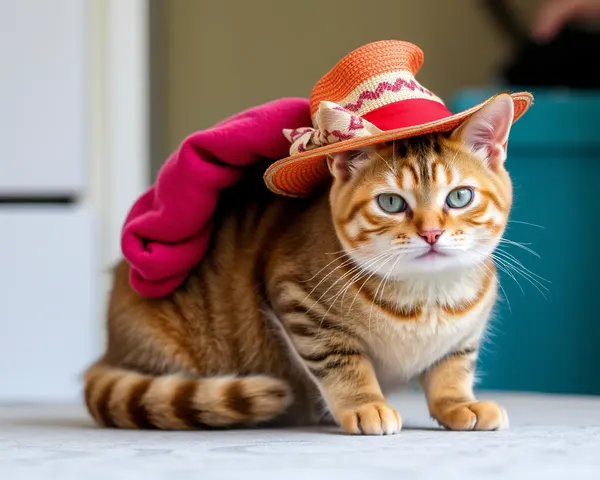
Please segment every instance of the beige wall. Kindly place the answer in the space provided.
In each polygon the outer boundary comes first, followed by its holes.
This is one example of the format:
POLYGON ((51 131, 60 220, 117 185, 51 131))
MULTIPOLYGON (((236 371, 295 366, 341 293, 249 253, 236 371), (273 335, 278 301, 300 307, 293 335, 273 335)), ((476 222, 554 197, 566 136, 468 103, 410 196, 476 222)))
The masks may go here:
MULTIPOLYGON (((283 96, 308 96, 312 86, 339 58, 354 48, 371 41, 390 38, 412 41, 425 50, 425 64, 418 78, 422 83, 446 99, 460 87, 484 84, 491 80, 495 68, 508 51, 506 41, 491 22, 478 0, 306 0, 299 2, 276 0, 166 0, 161 3, 160 27, 163 35, 161 127, 155 130, 162 144, 160 158, 175 148, 188 133, 207 127, 225 117, 242 109, 283 96)), ((540 0, 513 0, 526 19, 540 0)))

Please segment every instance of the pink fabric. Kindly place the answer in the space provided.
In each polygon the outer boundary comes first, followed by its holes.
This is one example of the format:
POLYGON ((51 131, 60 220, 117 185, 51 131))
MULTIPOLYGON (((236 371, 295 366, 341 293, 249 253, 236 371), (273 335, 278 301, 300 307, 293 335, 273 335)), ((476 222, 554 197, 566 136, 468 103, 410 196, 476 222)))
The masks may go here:
POLYGON ((285 98, 255 107, 233 116, 207 130, 195 133, 188 137, 162 167, 154 185, 138 198, 129 212, 122 231, 121 246, 125 258, 131 266, 130 282, 134 290, 146 297, 165 297, 179 286, 205 253, 211 234, 211 220, 220 191, 235 184, 239 179, 244 167, 263 159, 276 160, 288 156, 290 144, 281 131, 285 128, 312 126, 308 100, 299 98, 285 98))

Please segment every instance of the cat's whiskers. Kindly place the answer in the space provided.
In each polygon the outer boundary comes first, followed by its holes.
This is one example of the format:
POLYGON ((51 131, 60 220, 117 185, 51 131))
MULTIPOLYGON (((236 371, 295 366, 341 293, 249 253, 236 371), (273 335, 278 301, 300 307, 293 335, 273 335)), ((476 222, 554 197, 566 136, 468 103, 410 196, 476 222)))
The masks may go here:
MULTIPOLYGON (((360 293, 364 287, 373 276, 378 273, 379 269, 384 265, 379 265, 375 271, 370 274, 362 284, 356 293, 354 298, 350 305, 349 310, 351 310, 358 297, 360 293)), ((390 273, 395 267, 395 266, 400 259, 406 256, 401 255, 401 249, 394 249, 389 252, 397 256, 396 261, 392 267, 389 271, 390 273)), ((369 320, 369 332, 371 331, 370 326, 370 317, 369 320)))
POLYGON ((494 253, 492 257, 498 266, 502 265, 506 271, 512 270, 513 272, 517 273, 526 280, 530 282, 540 293, 545 299, 547 298, 544 291, 550 291, 546 286, 534 277, 510 261, 497 255, 494 253))
MULTIPOLYGON (((349 254, 362 250, 360 249, 370 248, 370 245, 364 245, 359 247, 346 249, 341 250, 336 252, 327 253, 324 255, 333 255, 337 254, 339 255, 323 267, 309 279, 301 281, 301 283, 308 283, 316 278, 321 272, 334 263, 338 261, 347 256, 349 257, 349 261, 348 259, 345 264, 353 262, 349 255, 349 254)), ((333 273, 334 269, 329 273, 333 273)), ((340 265, 341 267, 346 265, 340 265)))
POLYGON ((528 222, 516 220, 508 220, 507 224, 508 223, 512 223, 525 225, 534 227, 536 228, 545 229, 545 227, 544 226, 528 222))
POLYGON ((520 242, 518 242, 505 238, 501 238, 498 240, 500 244, 504 244, 511 245, 524 250, 540 259, 542 257, 535 251, 527 246, 527 245, 531 245, 520 242))
POLYGON ((522 286, 518 280, 511 271, 511 270, 507 268, 502 264, 497 263, 491 253, 482 251, 472 246, 472 251, 481 254, 482 258, 487 259, 492 259, 492 260, 498 269, 508 275, 517 285, 523 294, 525 294, 524 290, 522 286))
MULTIPOLYGON (((344 292, 340 302, 343 310, 343 305, 345 298, 347 292, 352 285, 352 284, 357 282, 366 275, 370 272, 366 270, 360 272, 353 277, 351 282, 347 282, 344 288, 344 292)), ((391 248, 386 251, 393 255, 399 255, 402 249, 395 248, 391 248)), ((353 301, 350 307, 351 308, 354 303, 353 301)))
MULTIPOLYGON (((306 302, 310 298, 317 288, 339 269, 347 266, 353 263, 352 257, 347 260, 333 268, 314 286, 306 296, 302 303, 306 302)), ((318 303, 318 300, 313 303, 313 304, 308 311, 311 311, 314 306, 318 303)), ((354 270, 357 267, 353 267, 350 271, 354 270)), ((340 257, 341 258, 344 256, 340 257)))
MULTIPOLYGON (((358 296, 362 290, 363 288, 369 280, 377 271, 376 269, 374 272, 370 272, 366 271, 364 273, 361 277, 362 279, 366 274, 370 274, 369 275, 359 288, 355 295, 355 296, 348 309, 348 311, 352 310, 352 308, 358 296)), ((359 278, 357 281, 360 280, 359 278)))
MULTIPOLYGON (((338 297, 345 289, 350 287, 354 283, 352 279, 358 277, 359 280, 365 273, 369 273, 367 269, 377 264, 376 271, 388 261, 388 259, 392 252, 386 251, 379 255, 373 260, 367 262, 361 266, 359 273, 354 275, 346 284, 346 285, 340 288, 337 293, 328 300, 329 307, 321 319, 320 326, 331 309, 336 302, 338 297)), ((340 309, 342 313, 342 325, 343 323, 343 302, 342 300, 340 309)))
MULTIPOLYGON (((388 281, 398 262, 402 257, 398 256, 392 266, 388 270, 388 272, 384 275, 382 280, 379 285, 375 293, 372 303, 369 316, 369 331, 370 329, 371 321, 371 317, 374 305, 377 300, 377 296, 379 289, 383 282, 383 287, 381 290, 380 298, 380 302, 383 301, 383 294, 386 287, 388 281)), ((379 326, 379 319, 376 328, 377 330, 379 326)))
MULTIPOLYGON (((343 307, 346 295, 352 285, 359 281, 366 276, 370 272, 367 270, 361 270, 350 279, 344 286, 340 291, 343 292, 340 302, 341 309, 343 314, 343 307)), ((387 261, 387 257, 386 259, 385 261, 387 261)), ((337 300, 337 296, 336 298, 335 300, 337 300)))
POLYGON ((362 245, 354 248, 344 248, 335 252, 326 252, 325 255, 332 255, 344 253, 350 253, 373 247, 369 244, 366 245, 362 245))
MULTIPOLYGON (((357 251, 364 247, 359 247, 355 249, 349 249, 335 259, 317 272, 312 278, 302 283, 307 283, 314 279, 321 272, 326 268, 332 264, 346 256, 349 258, 346 261, 334 268, 317 283, 311 290, 307 295, 304 301, 306 301, 319 286, 337 270, 353 263, 354 261, 349 253, 357 251)), ((356 268, 355 266, 351 271, 355 270, 356 268)))
MULTIPOLYGON (((351 310, 353 305, 364 286, 368 283, 371 278, 378 273, 380 268, 384 266, 386 262, 385 262, 381 264, 367 277, 367 278, 363 283, 355 295, 355 296, 349 308, 349 310, 351 310)), ((369 319, 368 330, 370 334, 371 332, 371 328, 370 317, 369 319)))
POLYGON ((387 257, 385 254, 388 252, 382 252, 382 254, 372 259, 366 260, 358 265, 357 266, 357 271, 337 292, 328 299, 328 302, 334 303, 342 292, 344 292, 354 283, 355 279, 359 279, 369 271, 367 269, 371 267, 380 261, 387 261, 387 257))
POLYGON ((491 237, 487 237, 486 240, 494 240, 498 242, 498 246, 489 256, 494 262, 499 270, 513 279, 523 294, 525 294, 525 290, 514 274, 517 274, 533 285, 545 299, 547 298, 544 291, 549 292, 548 287, 543 282, 551 283, 550 281, 539 275, 533 272, 522 264, 522 262, 512 255, 501 248, 504 245, 508 245, 521 247, 526 251, 540 258, 537 252, 523 246, 522 242, 516 242, 506 239, 494 239, 491 237))
POLYGON ((334 263, 340 260, 346 256, 346 254, 342 253, 335 258, 323 267, 311 277, 305 280, 300 280, 300 283, 308 283, 315 279, 321 272, 334 263))
MULTIPOLYGON (((360 264, 355 266, 339 278, 331 285, 327 289, 313 304, 309 309, 308 312, 310 312, 314 306, 318 304, 329 291, 339 282, 354 272, 363 268, 362 264, 360 264)), ((382 252, 370 260, 373 261, 377 261, 380 257, 384 256, 387 252, 382 252)), ((324 279, 319 282, 319 284, 307 295, 306 299, 308 299, 312 293, 324 280, 324 279)), ((338 267, 328 274, 326 278, 328 277, 341 266, 338 267)), ((354 262, 351 258, 349 262, 354 262)))
MULTIPOLYGON (((492 276, 497 277, 496 273, 487 265, 486 261, 490 259, 492 255, 480 250, 474 249, 472 250, 480 256, 474 265, 483 273, 485 274, 485 270, 492 276)), ((498 285, 507 303, 510 313, 512 313, 511 305, 505 290, 501 283, 498 280, 498 285)))
MULTIPOLYGON (((348 255, 344 252, 336 257, 311 277, 305 280, 299 281, 302 283, 308 283, 315 279, 321 272, 331 265, 340 260, 348 255)), ((346 263, 353 261, 349 258, 345 263, 346 263)), ((330 272, 331 275, 335 269, 330 272)), ((341 264, 340 267, 345 265, 341 264)), ((323 280, 327 278, 326 276, 323 280)), ((317 284, 317 288, 318 286, 320 284, 317 284)))
POLYGON ((523 265, 522 262, 513 255, 499 247, 493 252, 504 257, 509 261, 513 262, 519 267, 529 274, 533 276, 539 280, 543 282, 551 283, 551 281, 533 272, 523 265))
POLYGON ((523 293, 525 293, 520 283, 516 279, 512 273, 515 272, 534 286, 544 298, 547 298, 544 291, 549 292, 548 287, 542 282, 551 283, 549 280, 533 272, 522 264, 523 263, 510 253, 502 249, 503 246, 513 246, 522 249, 538 258, 542 258, 537 252, 527 246, 522 242, 518 242, 505 238, 498 239, 491 237, 485 237, 484 240, 495 240, 499 244, 491 255, 498 268, 513 278, 523 293))
MULTIPOLYGON (((494 257, 494 261, 499 268, 502 264, 503 270, 506 272, 511 271, 519 274, 519 275, 533 285, 540 293, 545 299, 546 297, 541 286, 537 284, 530 278, 525 275, 517 269, 512 265, 504 260, 500 258, 494 257)), ((522 292, 525 293, 523 288, 521 288, 522 292)))

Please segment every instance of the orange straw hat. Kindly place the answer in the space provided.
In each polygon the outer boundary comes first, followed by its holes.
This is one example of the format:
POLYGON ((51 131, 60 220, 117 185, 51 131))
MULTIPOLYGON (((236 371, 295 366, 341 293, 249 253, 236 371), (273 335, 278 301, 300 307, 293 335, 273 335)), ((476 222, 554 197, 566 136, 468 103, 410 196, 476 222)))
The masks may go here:
MULTIPOLYGON (((333 153, 355 149, 379 143, 426 134, 453 130, 485 105, 489 100, 460 113, 452 114, 441 99, 418 83, 414 77, 423 64, 423 51, 411 43, 391 40, 371 43, 357 49, 347 55, 317 82, 310 96, 310 105, 313 127, 300 128, 283 132, 291 143, 290 156, 274 163, 267 169, 264 178, 269 189, 275 193, 295 197, 306 197, 331 175, 324 159, 333 153)), ((529 92, 511 94, 514 104, 514 122, 532 106, 533 98, 529 92)))

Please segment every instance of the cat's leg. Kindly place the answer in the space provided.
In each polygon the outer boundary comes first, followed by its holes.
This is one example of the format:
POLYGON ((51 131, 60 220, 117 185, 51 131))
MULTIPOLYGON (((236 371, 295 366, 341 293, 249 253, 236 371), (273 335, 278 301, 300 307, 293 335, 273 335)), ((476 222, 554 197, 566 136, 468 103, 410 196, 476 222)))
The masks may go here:
POLYGON ((300 306, 281 315, 293 347, 298 354, 317 383, 337 423, 348 433, 355 434, 381 435, 398 433, 401 429, 401 417, 386 401, 379 385, 371 362, 366 355, 358 338, 350 329, 340 323, 335 323, 319 315, 311 314, 300 306))
POLYGON ((496 430, 508 427, 508 417, 506 411, 500 406, 493 402, 476 400, 473 391, 474 373, 477 357, 477 349, 468 347, 448 355, 427 370, 421 377, 421 383, 425 392, 431 416, 444 427, 451 430, 496 430))

